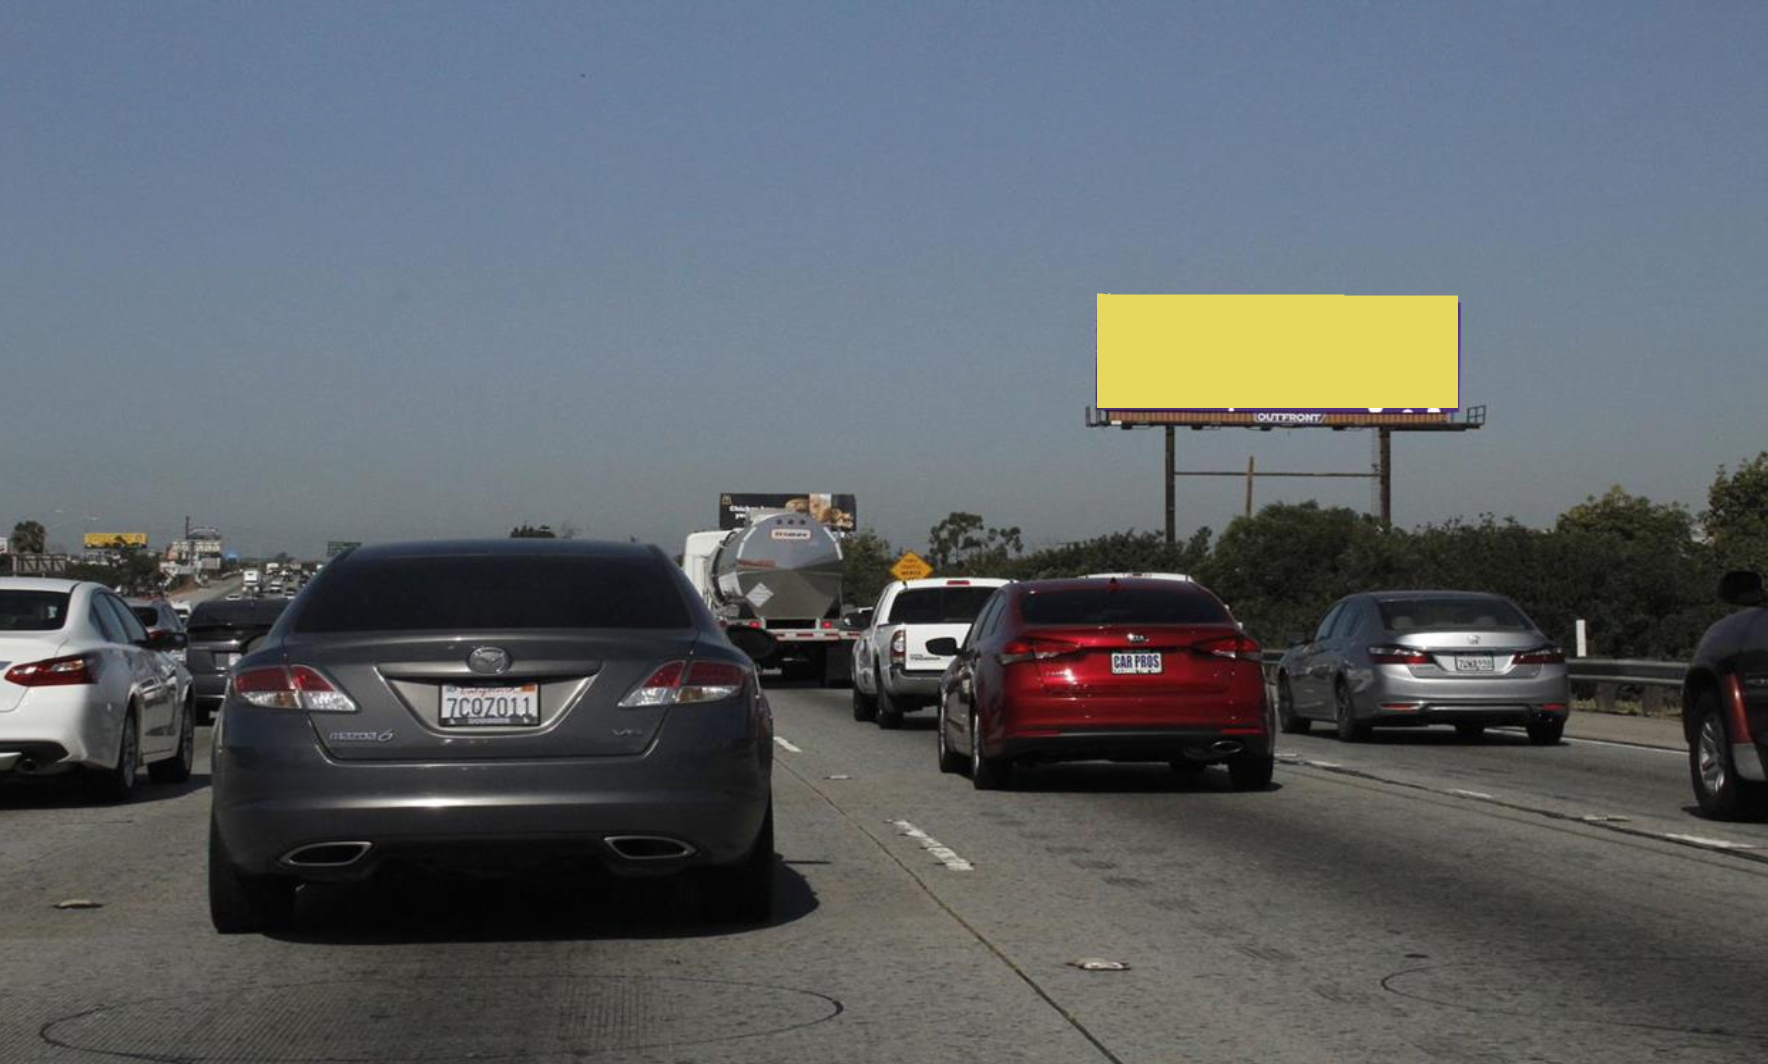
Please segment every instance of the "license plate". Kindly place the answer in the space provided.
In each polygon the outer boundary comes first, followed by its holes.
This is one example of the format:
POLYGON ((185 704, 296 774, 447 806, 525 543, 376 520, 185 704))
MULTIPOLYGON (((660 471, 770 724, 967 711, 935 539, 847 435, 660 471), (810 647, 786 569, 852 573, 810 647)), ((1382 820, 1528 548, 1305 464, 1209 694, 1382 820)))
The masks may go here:
POLYGON ((446 727, 527 726, 540 724, 538 683, 504 686, 466 686, 442 685, 440 723, 446 727))
POLYGON ((1494 672, 1493 658, 1489 655, 1456 655, 1455 660, 1455 667, 1457 672, 1494 672))
POLYGON ((1158 674, 1162 672, 1162 654, 1155 652, 1114 652, 1111 656, 1111 670, 1113 674, 1158 674))

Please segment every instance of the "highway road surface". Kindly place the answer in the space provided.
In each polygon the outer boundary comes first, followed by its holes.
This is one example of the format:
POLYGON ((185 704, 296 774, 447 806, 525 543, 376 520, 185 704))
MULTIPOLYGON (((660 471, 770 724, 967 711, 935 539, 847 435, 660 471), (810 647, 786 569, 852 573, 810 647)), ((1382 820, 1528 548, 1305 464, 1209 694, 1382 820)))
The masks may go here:
POLYGON ((124 807, 90 807, 76 790, 23 781, 0 789, 0 1061, 538 1061, 1257 1062, 1761 1061, 1768 1052, 1768 824, 1716 825, 1693 816, 1682 756, 1574 720, 1572 735, 1610 738, 1539 749, 1502 732, 1470 745, 1447 733, 1394 733, 1354 747, 1323 737, 1284 737, 1276 785, 1265 793, 1233 794, 1216 772, 1190 784, 1155 766, 1064 766, 1027 772, 1015 792, 975 793, 963 777, 938 775, 927 716, 894 733, 850 721, 846 692, 775 684, 780 911, 763 929, 715 927, 695 917, 693 896, 664 888, 415 875, 365 888, 307 889, 293 932, 222 938, 209 930, 204 893, 206 774, 179 788, 146 786, 124 807))

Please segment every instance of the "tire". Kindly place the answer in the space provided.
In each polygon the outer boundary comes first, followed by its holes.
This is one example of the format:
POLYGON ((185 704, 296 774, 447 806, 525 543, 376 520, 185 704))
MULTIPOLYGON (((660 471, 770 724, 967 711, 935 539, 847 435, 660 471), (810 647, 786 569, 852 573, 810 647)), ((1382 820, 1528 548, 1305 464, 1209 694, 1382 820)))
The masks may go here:
POLYGON ((1348 687, 1341 680, 1334 687, 1334 717, 1338 739, 1343 742, 1361 742, 1368 738, 1372 729, 1369 724, 1356 720, 1354 713, 1354 705, 1348 687))
POLYGON ((1311 721, 1297 715, 1294 710, 1293 694, 1290 683, 1286 675, 1280 675, 1278 679, 1278 713, 1280 730, 1286 734, 1305 735, 1311 731, 1311 721))
POLYGON ((1228 764, 1231 788, 1241 792, 1268 790, 1273 778, 1275 759, 1272 755, 1256 756, 1242 754, 1235 757, 1228 764))
POLYGON ((709 870, 701 883, 705 910, 714 920, 750 924, 766 924, 773 914, 775 849, 773 810, 770 802, 759 834, 748 855, 735 865, 709 870))
POLYGON ((940 773, 957 774, 962 772, 966 762, 950 748, 946 728, 946 717, 943 706, 938 710, 936 727, 937 735, 937 762, 940 773))
POLYGON ((970 739, 971 743, 970 772, 973 789, 981 791, 1004 790, 1011 786, 1012 763, 1004 759, 986 757, 983 753, 976 714, 973 710, 970 716, 970 739))
POLYGON ((155 784, 176 784, 188 781, 192 774, 195 756, 194 749, 195 713, 194 702, 187 699, 179 713, 179 743, 176 751, 172 757, 148 764, 148 773, 155 784))
POLYGON ((218 830, 211 819, 209 837, 208 886, 211 921, 217 932, 224 934, 253 933, 278 930, 289 925, 293 918, 298 882, 284 877, 248 875, 237 869, 220 838, 218 830))
POLYGON ((1564 718, 1554 718, 1531 722, 1526 725, 1526 731, 1532 744, 1540 746, 1551 746, 1560 744, 1566 722, 1564 718))
MULTIPOLYGON (((1466 742, 1479 741, 1483 737, 1485 730, 1485 725, 1476 723, 1461 723, 1454 726, 1459 737, 1466 742)), ((1530 736, 1532 741, 1534 733, 1532 724, 1530 730, 1530 736)))
POLYGON ((880 675, 877 682, 876 699, 876 722, 879 728, 886 730, 896 730, 901 728, 903 721, 903 711, 902 704, 888 692, 884 686, 880 675))
POLYGON ((872 722, 876 717, 878 708, 875 696, 867 695, 861 691, 856 681, 852 688, 852 712, 853 720, 857 722, 872 722))
POLYGON ((1768 810, 1768 787, 1738 777, 1727 727, 1716 694, 1707 690, 1697 697, 1693 719, 1693 739, 1690 744, 1689 756, 1691 781, 1697 802, 1703 814, 1711 819, 1724 821, 1753 818, 1768 810))
POLYGON ((128 800, 136 786, 140 753, 138 717, 132 702, 126 711, 121 732, 117 764, 113 768, 102 770, 89 770, 84 782, 90 794, 99 801, 120 803, 128 800))

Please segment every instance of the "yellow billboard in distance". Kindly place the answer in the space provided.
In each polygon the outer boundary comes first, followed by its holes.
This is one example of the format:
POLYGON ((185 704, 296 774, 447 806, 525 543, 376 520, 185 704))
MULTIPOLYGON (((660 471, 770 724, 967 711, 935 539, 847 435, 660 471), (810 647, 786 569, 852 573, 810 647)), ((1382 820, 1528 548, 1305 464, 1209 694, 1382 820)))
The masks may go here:
POLYGON ((146 533, 86 533, 83 538, 84 547, 89 550, 104 549, 117 549, 135 547, 145 547, 149 541, 146 533))
POLYGON ((1459 302, 1456 296, 1233 295, 1097 295, 1096 407, 1102 410, 1454 410, 1459 404, 1459 302))

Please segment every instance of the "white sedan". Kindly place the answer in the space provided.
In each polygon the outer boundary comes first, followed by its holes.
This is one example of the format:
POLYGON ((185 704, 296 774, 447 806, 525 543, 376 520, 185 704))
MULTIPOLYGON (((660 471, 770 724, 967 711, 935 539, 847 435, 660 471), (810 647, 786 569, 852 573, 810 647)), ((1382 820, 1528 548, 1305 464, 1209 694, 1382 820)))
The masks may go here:
POLYGON ((119 596, 99 584, 64 580, 11 577, 0 579, 0 774, 50 775, 78 769, 97 797, 118 802, 129 797, 142 764, 155 782, 179 783, 189 779, 194 758, 194 712, 163 651, 171 648, 170 637, 151 637, 119 596))

